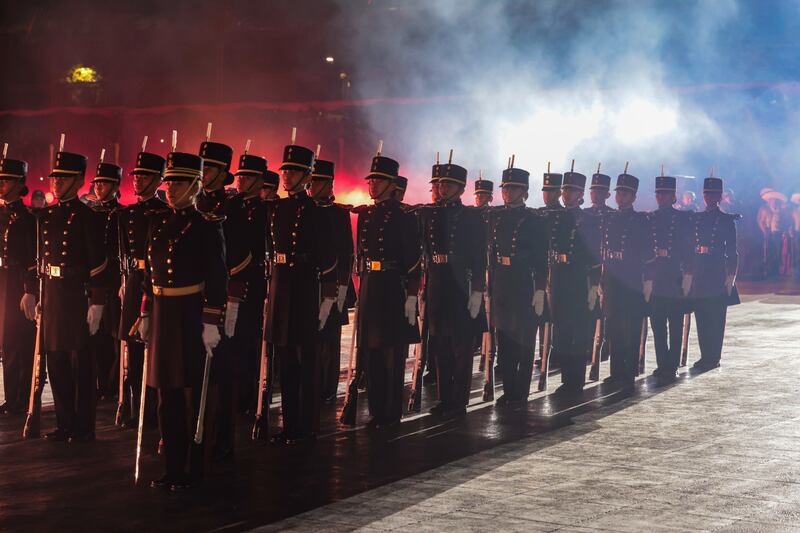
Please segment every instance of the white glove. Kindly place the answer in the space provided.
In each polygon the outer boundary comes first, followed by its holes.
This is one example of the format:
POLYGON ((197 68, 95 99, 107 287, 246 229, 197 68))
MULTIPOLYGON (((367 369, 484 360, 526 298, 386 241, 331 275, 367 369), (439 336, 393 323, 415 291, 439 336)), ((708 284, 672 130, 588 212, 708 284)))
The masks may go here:
POLYGON ((416 322, 416 314, 417 296, 409 295, 406 300, 404 312, 409 324, 413 326, 416 322))
POLYGON ((545 303, 545 290, 539 289, 535 290, 532 303, 533 305, 534 311, 537 316, 541 316, 543 314, 545 303))
POLYGON ((735 275, 728 275, 725 280, 725 287, 728 295, 731 295, 735 281, 735 275))
POLYGON ((202 340, 207 352, 213 354, 213 349, 217 346, 221 339, 221 337, 218 326, 204 323, 203 325, 202 340))
POLYGON ((146 341, 148 337, 149 333, 149 316, 145 315, 139 317, 137 328, 137 331, 141 340, 146 341))
POLYGON ((693 276, 692 274, 684 274, 682 280, 682 290, 684 297, 688 296, 692 288, 693 276))
POLYGON ((348 285, 338 285, 337 300, 337 306, 340 313, 343 312, 348 289, 348 285))
POLYGON ((239 302, 229 300, 227 303, 225 315, 224 328, 225 335, 229 338, 233 337, 235 333, 236 324, 238 316, 239 302))
POLYGON ((21 299, 20 304, 20 310, 25 314, 25 318, 31 321, 35 321, 37 312, 36 308, 37 306, 36 299, 34 295, 29 293, 24 293, 21 299))
POLYGON ((323 299, 320 305, 319 316, 319 329, 320 331, 324 328, 336 299, 329 297, 323 299))
POLYGON ((597 296, 598 294, 598 301, 602 309, 603 306, 604 298, 604 292, 603 287, 602 285, 598 285, 597 296))
POLYGON ((104 305, 93 304, 89 306, 87 314, 87 322, 89 329, 90 336, 96 334, 99 329, 100 322, 102 318, 103 311, 104 305))
POLYGON ((645 280, 643 283, 643 292, 645 303, 649 303, 652 295, 653 289, 653 280, 645 280))
POLYGON ((124 300, 125 289, 123 285, 120 285, 120 287, 118 291, 118 296, 120 300, 124 300))
POLYGON ((483 292, 477 291, 472 291, 469 298, 467 308, 468 308, 469 314, 472 319, 476 318, 480 310, 481 306, 483 302, 483 292))
POLYGON ((588 292, 588 300, 587 298, 588 305, 588 310, 593 311, 598 302, 599 295, 600 293, 599 289, 599 285, 591 285, 588 292))

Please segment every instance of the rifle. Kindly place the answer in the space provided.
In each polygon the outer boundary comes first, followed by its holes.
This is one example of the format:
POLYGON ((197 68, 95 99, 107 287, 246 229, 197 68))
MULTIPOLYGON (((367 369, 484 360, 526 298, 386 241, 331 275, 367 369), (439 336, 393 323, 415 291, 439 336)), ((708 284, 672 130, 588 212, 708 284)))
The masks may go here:
MULTIPOLYGON (((120 426, 130 418, 131 414, 131 400, 129 392, 128 375, 129 371, 128 364, 128 345, 126 340, 120 337, 119 358, 119 378, 118 401, 118 407, 115 419, 115 425, 120 426)), ((126 290, 128 270, 127 258, 123 250, 123 241, 119 214, 117 220, 118 252, 121 276, 121 293, 124 299, 126 290)))
POLYGON ((645 357, 646 345, 648 333, 648 320, 646 315, 642 321, 642 325, 641 329, 640 340, 639 355, 636 375, 644 374, 645 370, 645 357))
POLYGON ((684 368, 687 364, 688 354, 688 347, 689 335, 691 327, 691 313, 686 313, 683 318, 682 339, 680 362, 680 366, 684 368))
POLYGON ((135 458, 135 483, 138 482, 140 469, 140 463, 144 426, 145 411, 148 365, 148 346, 145 339, 142 339, 145 344, 142 379, 140 397, 139 412, 137 430, 137 442, 135 458))
POLYGON ((415 362, 412 373, 411 384, 411 389, 408 404, 408 412, 420 413, 421 409, 421 400, 423 385, 423 375, 425 367, 428 361, 428 346, 427 342, 428 334, 428 315, 427 317, 425 298, 420 300, 419 310, 420 314, 420 342, 415 346, 414 351, 415 362))
POLYGON ((43 320, 44 280, 43 267, 40 246, 40 234, 39 219, 37 216, 36 231, 36 263, 39 286, 39 297, 38 312, 36 318, 36 334, 32 375, 28 411, 23 431, 23 438, 38 438, 40 434, 41 398, 44 386, 46 358, 42 352, 43 348, 43 320))
POLYGON ((258 396, 256 412, 251 434, 252 440, 262 440, 266 439, 268 435, 269 419, 269 405, 272 394, 273 372, 273 359, 269 345, 266 339, 267 319, 269 300, 265 298, 261 354, 261 359, 258 396))
POLYGON ((195 444, 202 444, 203 439, 204 423, 207 404, 208 384, 209 386, 211 367, 211 362, 213 358, 213 352, 211 348, 206 345, 206 354, 204 368, 203 380, 201 388, 201 392, 200 403, 194 441, 195 444))
POLYGON ((590 373, 589 376, 590 381, 599 381, 600 362, 601 360, 602 336, 602 318, 597 318, 595 326, 595 331, 593 340, 593 344, 590 373))

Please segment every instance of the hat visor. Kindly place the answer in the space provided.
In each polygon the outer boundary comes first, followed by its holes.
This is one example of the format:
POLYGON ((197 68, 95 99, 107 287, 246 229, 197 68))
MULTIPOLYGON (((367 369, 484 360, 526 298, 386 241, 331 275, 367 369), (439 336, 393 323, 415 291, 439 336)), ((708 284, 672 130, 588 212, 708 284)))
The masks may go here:
POLYGON ((397 177, 392 175, 383 173, 369 173, 364 179, 366 180, 375 179, 393 180, 397 177))
POLYGON ((576 190, 584 191, 585 190, 585 186, 576 185, 572 184, 564 184, 566 185, 562 185, 561 189, 576 190))
POLYGON ((674 193, 678 190, 675 188, 661 187, 655 189, 655 192, 670 192, 674 193))
POLYGON ((328 175, 316 174, 312 174, 312 181, 332 181, 334 180, 334 176, 328 175))
POLYGON ((262 188, 265 189, 276 189, 278 188, 278 184, 276 184, 268 182, 265 181, 262 185, 262 188))
POLYGON ((162 171, 152 169, 142 168, 135 168, 129 172, 129 175, 161 175, 162 171))
POLYGON ((91 183, 103 182, 120 183, 120 180, 112 178, 106 177, 94 177, 96 178, 92 179, 91 183))
POLYGON ((83 171, 73 171, 69 170, 53 169, 49 175, 49 177, 55 177, 66 178, 79 176, 83 171))
POLYGON ((246 169, 240 169, 235 172, 235 176, 243 175, 256 176, 263 177, 264 173, 260 171, 256 170, 246 169))
POLYGON ((279 170, 293 170, 310 171, 312 167, 305 165, 298 163, 288 162, 284 162, 279 168, 279 170))
POLYGON ((438 179, 438 181, 452 183, 456 183, 454 184, 466 186, 466 181, 464 181, 454 178, 446 177, 442 177, 438 179))
POLYGON ((510 182, 500 183, 500 188, 511 187, 519 187, 529 189, 529 184, 510 182))
POLYGON ((543 186, 542 189, 543 193, 545 191, 556 191, 561 189, 561 186, 555 186, 549 185, 547 186, 543 186))
POLYGON ((630 186, 624 185, 618 185, 620 186, 616 186, 614 190, 617 191, 624 191, 637 192, 637 189, 630 186))
POLYGON ((590 190, 602 190, 609 191, 610 189, 610 185, 606 185, 594 184, 590 186, 590 190))
POLYGON ((22 175, 13 174, 9 173, 0 173, 0 180, 13 180, 24 179, 24 176, 22 175))

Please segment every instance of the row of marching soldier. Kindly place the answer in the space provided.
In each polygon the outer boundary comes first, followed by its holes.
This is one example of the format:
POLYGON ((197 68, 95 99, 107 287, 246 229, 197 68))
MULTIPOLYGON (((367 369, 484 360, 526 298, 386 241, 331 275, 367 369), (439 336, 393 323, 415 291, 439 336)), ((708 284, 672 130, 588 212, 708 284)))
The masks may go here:
POLYGON ((293 141, 285 148, 279 176, 247 146, 232 174, 233 148, 211 140, 211 125, 198 153, 178 152, 176 133, 167 159, 146 151, 146 138, 131 174, 137 203, 124 207, 116 201, 123 169, 101 160, 92 180, 98 202, 90 208, 76 197, 86 177, 87 157, 59 148, 49 182, 57 203, 34 213, 22 204, 28 164, 4 156, 0 163, 0 189, 3 244, 0 271, 4 293, 0 322, 7 413, 19 413, 28 405, 25 435, 38 436, 42 387, 48 375, 55 403, 56 425, 44 438, 69 442, 94 440, 96 399, 110 387, 107 375, 118 368, 118 425, 138 425, 137 477, 144 422, 156 404, 166 473, 150 485, 179 492, 198 483, 208 462, 234 454, 237 415, 256 410, 253 434, 284 446, 312 439, 319 433, 321 405, 335 403, 339 384, 342 326, 353 320, 347 392, 340 419, 354 424, 359 388, 366 385, 371 429, 396 426, 403 416, 406 364, 411 344, 415 347, 409 411, 419 411, 424 367, 437 376, 435 415, 460 417, 467 412, 477 350, 486 378, 484 399, 493 400, 495 363, 503 385, 498 407, 526 403, 534 375, 544 391, 552 369, 560 368, 559 397, 580 396, 588 377, 596 381, 605 343, 612 365, 606 381, 628 391, 643 368, 643 342, 651 322, 658 364, 654 374, 661 385, 675 380, 693 311, 701 353, 694 367, 704 371, 720 365, 727 305, 737 303, 735 215, 719 211, 723 180, 711 175, 704 183, 705 212, 691 213, 674 210, 676 179, 662 174, 655 178, 658 209, 650 214, 633 209, 640 181, 625 168, 614 188, 618 210, 606 206, 613 180, 598 169, 590 178, 576 171, 543 174, 543 208, 527 208, 530 173, 515 166, 513 156, 501 177, 502 206, 491 207, 493 183, 481 178, 475 182, 476 207, 463 205, 468 171, 452 161, 432 166, 432 203, 411 206, 402 202, 407 184, 396 161, 378 151, 365 178, 373 205, 349 206, 334 202, 334 163, 293 141), (267 423, 272 386, 280 383, 282 429, 270 434, 267 423), (592 207, 581 209, 588 180, 592 207), (279 181, 287 196, 277 198, 279 181), (236 195, 225 191, 235 181, 236 195))

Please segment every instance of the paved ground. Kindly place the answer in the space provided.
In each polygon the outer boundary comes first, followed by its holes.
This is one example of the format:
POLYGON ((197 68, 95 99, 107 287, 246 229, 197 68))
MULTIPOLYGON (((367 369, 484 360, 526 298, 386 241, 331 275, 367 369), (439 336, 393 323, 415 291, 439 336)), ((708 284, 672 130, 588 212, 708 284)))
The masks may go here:
MULTIPOLYGON (((800 335, 800 296, 750 296, 743 305, 731 309, 722 368, 700 375, 685 374, 676 385, 662 390, 642 386, 635 396, 575 416, 571 425, 489 449, 408 478, 373 489, 257 530, 367 531, 401 529, 417 531, 759 531, 800 531, 800 401, 797 339, 800 335)), ((542 415, 531 410, 530 416, 542 415)))

